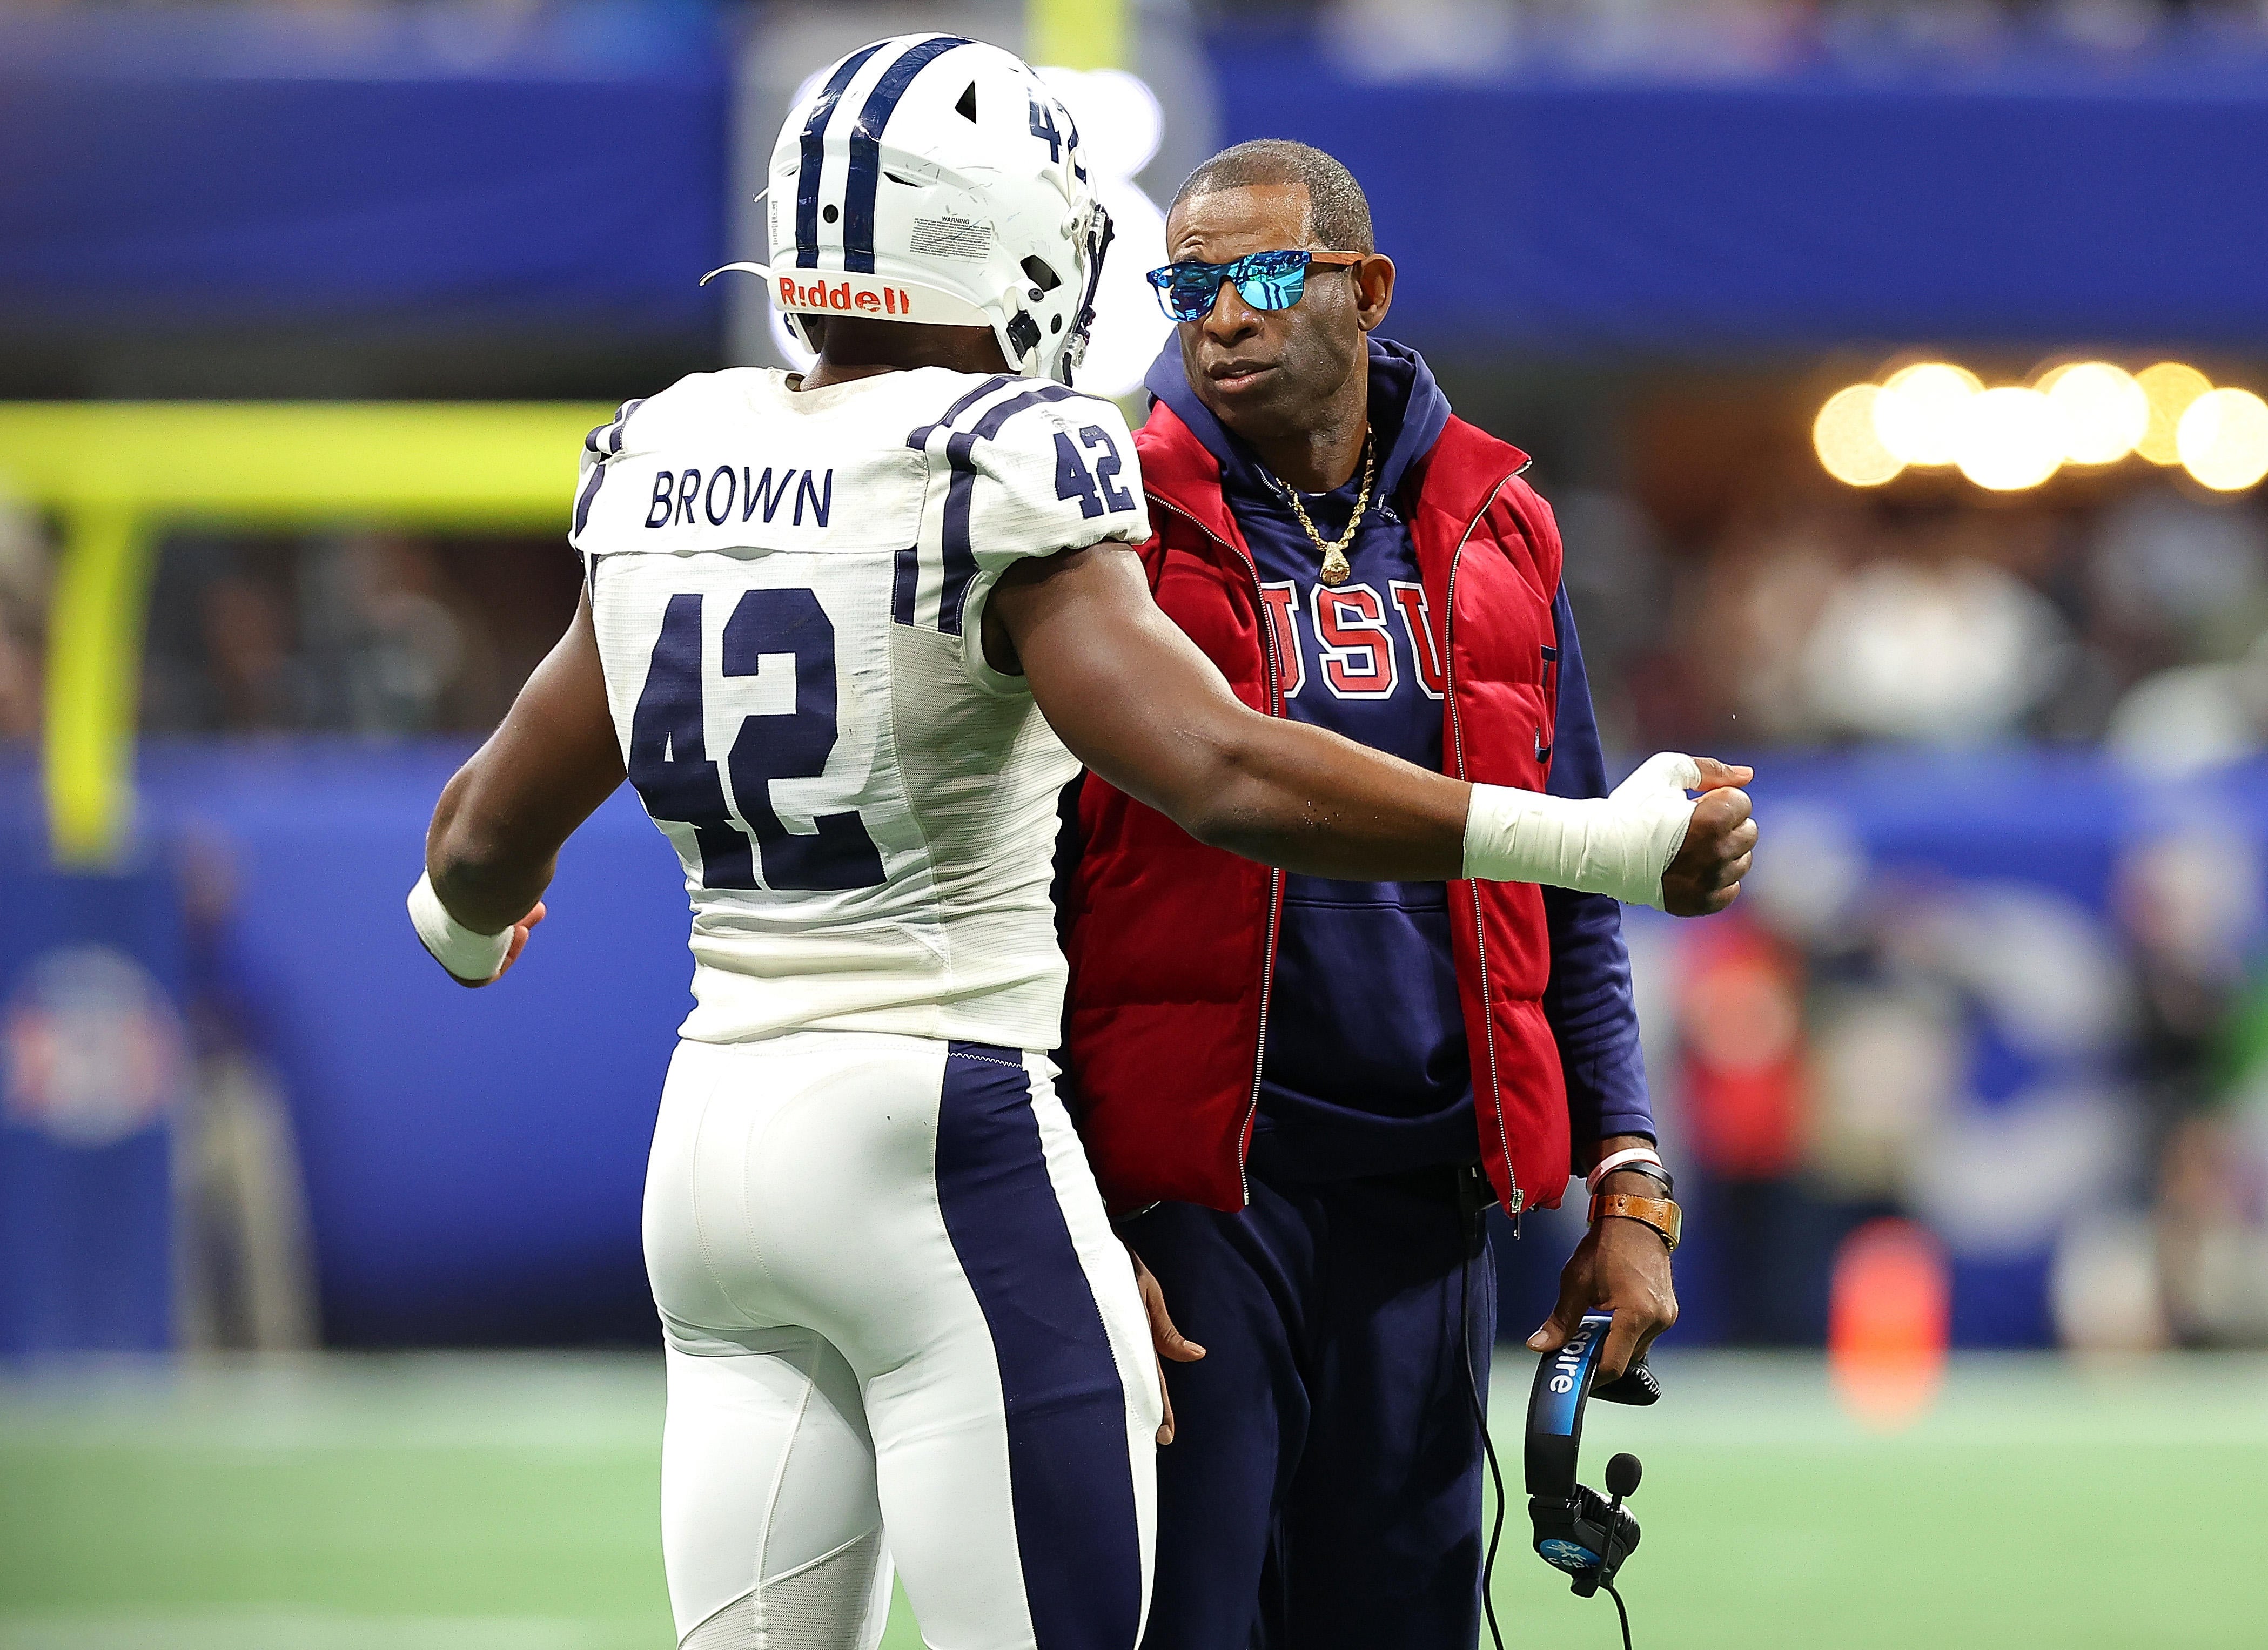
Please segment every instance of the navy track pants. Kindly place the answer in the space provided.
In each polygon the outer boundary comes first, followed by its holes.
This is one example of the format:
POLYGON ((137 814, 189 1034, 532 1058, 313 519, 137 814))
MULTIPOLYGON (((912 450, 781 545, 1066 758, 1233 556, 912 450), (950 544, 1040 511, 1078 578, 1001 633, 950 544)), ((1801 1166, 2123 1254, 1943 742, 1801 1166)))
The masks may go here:
POLYGON ((1238 1215, 1180 1204, 1160 1205, 1120 1228, 1160 1280, 1178 1327, 1209 1351, 1201 1362, 1167 1367, 1177 1437, 1159 1454, 1156 1570, 1144 1650, 1467 1650, 1479 1637, 1484 1458, 1462 1362, 1469 1344, 1483 1404, 1496 1314, 1492 1258, 1460 1210, 1457 1172, 1444 1169, 1381 1178, 1303 1184, 1252 1177, 1250 1207, 1238 1215))

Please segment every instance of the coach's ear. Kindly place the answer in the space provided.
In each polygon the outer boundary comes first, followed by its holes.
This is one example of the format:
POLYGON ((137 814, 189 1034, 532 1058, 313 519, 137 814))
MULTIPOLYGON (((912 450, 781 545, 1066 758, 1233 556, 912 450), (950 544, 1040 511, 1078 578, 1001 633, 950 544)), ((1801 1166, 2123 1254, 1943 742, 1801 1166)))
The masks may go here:
POLYGON ((1357 318, 1359 326, 1366 334, 1375 330, 1384 320, 1391 304, 1396 276, 1395 268, 1390 257, 1373 253, 1352 268, 1358 298, 1357 318))

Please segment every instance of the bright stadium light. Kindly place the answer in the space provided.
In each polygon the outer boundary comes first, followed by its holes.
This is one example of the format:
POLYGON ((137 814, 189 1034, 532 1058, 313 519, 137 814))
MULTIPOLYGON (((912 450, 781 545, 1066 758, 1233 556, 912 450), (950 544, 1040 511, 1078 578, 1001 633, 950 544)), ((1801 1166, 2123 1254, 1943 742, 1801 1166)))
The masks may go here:
POLYGON ((1959 408, 1954 432, 1957 464, 1962 473, 1979 487, 1996 491, 2017 491, 2041 485, 2062 466, 2066 445, 2066 420, 2047 396, 2034 389, 2009 386, 1984 391, 1968 399, 1959 408))
POLYGON ((2057 368, 2042 378, 2037 385, 2062 416, 2066 428, 2065 460, 2076 465, 2098 466, 2117 462, 2132 451, 2148 432, 2152 408, 2147 392, 2134 377, 2116 365, 2101 362, 2084 362, 2057 368))
POLYGON ((2216 491, 2232 492, 2250 488, 2268 475, 2268 403, 2249 391, 2219 387, 2197 397, 2183 414, 2177 429, 2177 447, 2183 466, 2201 484, 2216 491))
POLYGON ((2210 379, 2196 369, 2182 363, 2162 362, 2144 369, 2136 377, 2150 405, 2147 429, 2135 448, 2141 457, 2156 465, 2170 466, 2182 461, 2176 436, 2180 422, 2192 403, 2213 388, 2210 379))
POLYGON ((1873 407, 1873 422, 1881 444, 1904 465, 1926 466, 1950 465, 1957 460, 1956 431, 1963 407, 1983 390, 1980 379, 1964 368, 1948 363, 1932 362, 1906 366, 1887 378, 1873 407))
POLYGON ((1838 391, 1822 406, 1815 421, 1813 433, 1815 450, 1823 468, 1837 480, 1852 487, 1874 487, 1892 480, 1906 466, 1883 445, 1877 433, 1874 420, 1875 405, 1882 392, 1878 385, 1859 383, 1838 391))

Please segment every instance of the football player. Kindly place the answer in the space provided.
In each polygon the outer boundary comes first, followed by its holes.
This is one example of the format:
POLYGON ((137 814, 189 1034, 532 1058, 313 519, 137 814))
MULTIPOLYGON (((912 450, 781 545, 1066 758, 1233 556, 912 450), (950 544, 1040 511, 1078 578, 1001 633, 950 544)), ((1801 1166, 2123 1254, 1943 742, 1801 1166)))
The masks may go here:
POLYGON ((1059 792, 1083 761, 1201 840, 1316 876, 1589 879, 1631 898, 1723 904, 1747 865, 1738 838, 1689 821, 1705 768, 1675 758, 1612 799, 1580 805, 1428 774, 1317 729, 1256 715, 1155 605, 1130 546, 1150 533, 1131 444, 1116 407, 1071 389, 1108 235, 1067 112, 1014 56, 954 36, 881 40, 844 57, 784 127, 770 165, 770 265, 753 267, 820 356, 807 375, 747 369, 692 376, 593 432, 572 513, 585 588, 569 631, 438 802, 411 914, 429 950, 465 984, 495 980, 526 945, 560 844, 626 775, 681 859, 691 903, 695 1003, 665 1086, 648 1175, 644 1238, 669 1367, 662 1489, 665 1558, 681 1642, 691 1650, 871 1646, 881 1633, 893 1559, 930 1641, 955 1648, 1134 1646, 1147 1603, 1155 1440, 1169 1429, 1152 1346, 1191 1358, 1117 1240, 1052 1080, 1064 978, 1049 892, 1059 792))

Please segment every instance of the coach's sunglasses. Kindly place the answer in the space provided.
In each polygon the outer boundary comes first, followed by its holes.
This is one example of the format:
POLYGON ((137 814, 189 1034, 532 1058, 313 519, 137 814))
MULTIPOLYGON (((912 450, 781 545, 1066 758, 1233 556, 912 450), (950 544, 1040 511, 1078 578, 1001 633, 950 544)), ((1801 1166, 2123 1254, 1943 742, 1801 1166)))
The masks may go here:
POLYGON ((1225 264, 1182 261, 1148 271, 1146 278, 1156 290, 1162 311, 1174 322, 1199 321, 1211 312, 1224 282, 1233 282, 1244 302, 1258 312, 1287 311, 1301 300, 1310 265, 1337 267, 1359 265, 1366 254, 1351 252, 1298 250, 1260 251, 1225 264))

